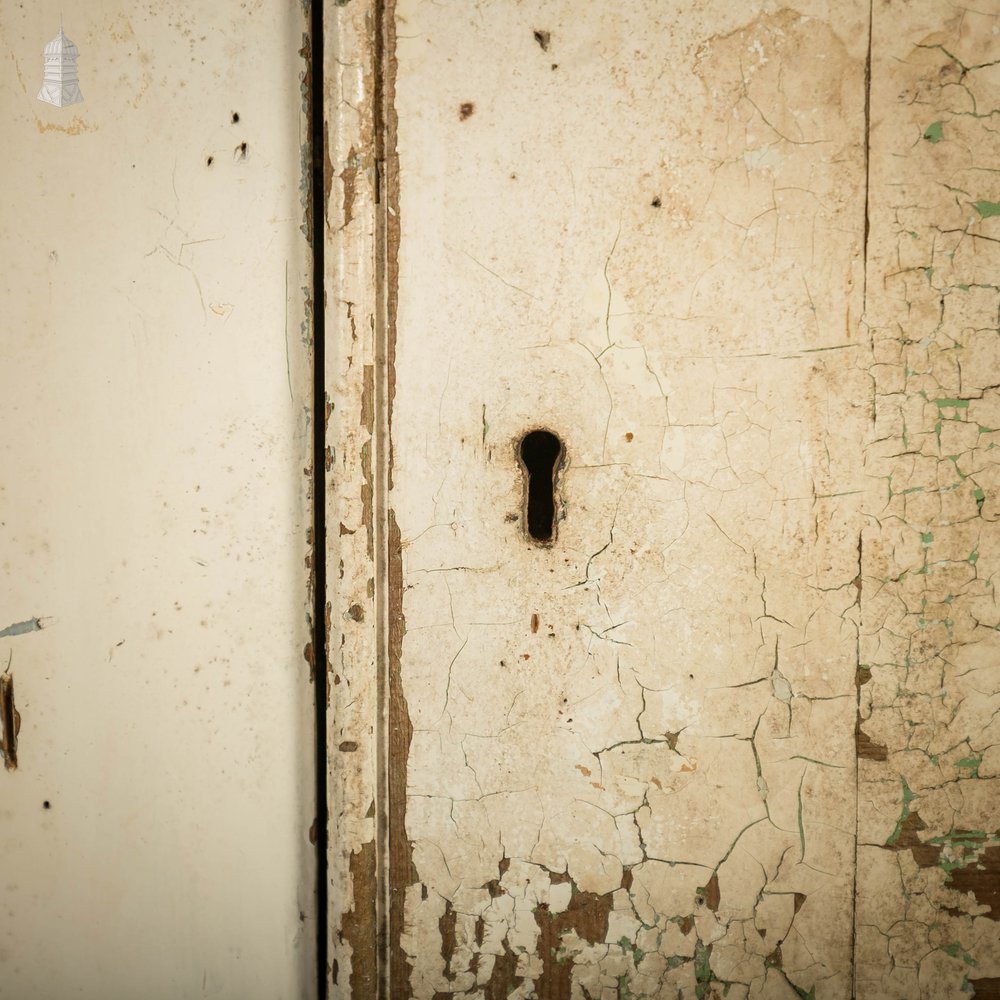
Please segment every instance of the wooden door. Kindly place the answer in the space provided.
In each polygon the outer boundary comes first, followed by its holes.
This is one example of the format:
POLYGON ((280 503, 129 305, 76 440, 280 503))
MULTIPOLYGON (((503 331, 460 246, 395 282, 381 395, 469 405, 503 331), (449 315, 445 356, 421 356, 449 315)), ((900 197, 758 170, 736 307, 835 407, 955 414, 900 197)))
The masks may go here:
POLYGON ((3 290, 0 378, 0 708, 5 769, 0 771, 0 995, 7 1000, 306 997, 316 993, 313 735, 312 689, 303 651, 310 639, 308 547, 312 388, 306 301, 311 279, 302 197, 304 14, 299 5, 262 0, 201 3, 23 3, 0 1, 3 223, 0 232, 3 290))
POLYGON ((998 985, 996 752, 997 330, 995 133, 999 12, 901 0, 775 5, 732 3, 353 3, 329 9, 326 101, 330 112, 327 289, 330 786, 330 990, 354 998, 897 997, 993 996, 998 985), (524 440, 541 429, 558 439, 547 459, 524 440))

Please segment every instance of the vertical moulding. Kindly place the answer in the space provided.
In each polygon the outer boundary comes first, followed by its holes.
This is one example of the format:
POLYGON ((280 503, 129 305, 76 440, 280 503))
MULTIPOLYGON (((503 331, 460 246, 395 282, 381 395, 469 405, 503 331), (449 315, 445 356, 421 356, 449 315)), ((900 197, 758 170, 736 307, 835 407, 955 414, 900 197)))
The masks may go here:
POLYGON ((380 463, 375 430, 381 417, 376 397, 377 367, 375 336, 378 312, 376 259, 377 165, 375 109, 379 53, 375 35, 381 14, 374 0, 359 0, 324 7, 324 219, 316 222, 325 244, 325 310, 326 477, 328 666, 326 684, 329 833, 328 838, 328 962, 326 987, 330 998, 378 997, 377 841, 379 704, 376 499, 380 463))

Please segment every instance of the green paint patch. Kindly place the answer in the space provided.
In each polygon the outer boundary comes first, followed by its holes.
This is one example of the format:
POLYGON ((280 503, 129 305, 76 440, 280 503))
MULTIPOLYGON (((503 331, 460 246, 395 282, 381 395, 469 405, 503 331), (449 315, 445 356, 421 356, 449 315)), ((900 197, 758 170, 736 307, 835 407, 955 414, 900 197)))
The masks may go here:
POLYGON ((961 957, 966 964, 973 967, 977 966, 978 962, 956 942, 952 942, 942 949, 951 957, 961 957))
POLYGON ((903 826, 910 815, 910 803, 913 799, 914 795, 908 785, 904 777, 900 776, 902 787, 902 810, 894 830, 886 842, 886 846, 892 846, 897 842, 902 832, 903 826))
POLYGON ((981 201, 973 202, 973 206, 982 218, 986 218, 996 216, 1000 216, 1000 202, 981 201))
POLYGON ((940 142, 943 137, 943 126, 941 121, 937 121, 930 124, 923 132, 922 137, 933 144, 940 142))
POLYGON ((970 770, 970 777, 979 778, 978 770, 981 763, 981 758, 974 757, 970 756, 962 759, 956 763, 956 767, 970 770))
POLYGON ((618 942, 624 953, 632 952, 634 964, 638 966, 642 961, 645 956, 645 952, 623 935, 618 942))
POLYGON ((922 543, 926 546, 930 545, 933 541, 934 536, 932 532, 928 531, 921 534, 921 539, 922 543))
POLYGON ((712 973, 710 965, 710 950, 700 940, 696 941, 694 958, 696 985, 696 997, 700 1000, 704 1000, 708 995, 712 978, 712 973))
POLYGON ((978 549, 974 549, 970 554, 968 558, 968 562, 972 565, 976 565, 979 559, 979 553, 978 549))
POLYGON ((939 398, 934 400, 935 404, 940 408, 968 409, 969 404, 969 400, 965 399, 951 398, 939 398))

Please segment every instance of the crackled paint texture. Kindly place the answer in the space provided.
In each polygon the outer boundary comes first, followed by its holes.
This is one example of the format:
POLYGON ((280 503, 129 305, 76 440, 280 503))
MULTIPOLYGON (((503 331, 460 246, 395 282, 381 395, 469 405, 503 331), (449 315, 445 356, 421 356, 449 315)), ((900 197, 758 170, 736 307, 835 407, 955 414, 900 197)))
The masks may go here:
POLYGON ((331 639, 342 707, 331 747, 348 740, 333 820, 345 833, 333 880, 334 995, 426 998, 791 998, 995 996, 1000 974, 995 719, 997 484, 990 429, 999 425, 996 267, 1000 212, 991 127, 1000 73, 1000 21, 941 3, 663 4, 429 4, 408 0, 371 10, 356 0, 337 15, 367 40, 338 54, 332 93, 348 130, 337 148, 330 222, 343 276, 374 277, 379 294, 350 293, 337 306, 344 408, 340 484, 344 570, 331 639), (557 483, 557 542, 543 547, 526 538, 518 440, 536 426, 558 433, 567 450, 557 483), (370 99, 375 137, 354 114, 370 99))
POLYGON ((850 995, 855 788, 854 739, 862 448, 870 418, 870 382, 862 358, 866 9, 855 3, 756 13, 732 4, 617 4, 576 16, 574 4, 443 6, 403 3, 396 9, 401 230, 392 506, 400 524, 404 573, 402 675, 412 730, 405 815, 416 877, 407 890, 402 939, 413 997, 710 996, 850 995), (525 540, 516 441, 534 425, 548 426, 565 441, 557 544, 545 549, 525 540))
POLYGON ((908 4, 876 3, 873 40, 869 274, 866 312, 872 348, 875 434, 864 461, 872 481, 865 512, 859 688, 858 896, 856 949, 858 996, 874 998, 1000 996, 1000 727, 1000 615, 994 585, 1000 566, 1000 436, 1000 240, 997 117, 1000 112, 1000 11, 992 4, 975 11, 933 3, 908 4))

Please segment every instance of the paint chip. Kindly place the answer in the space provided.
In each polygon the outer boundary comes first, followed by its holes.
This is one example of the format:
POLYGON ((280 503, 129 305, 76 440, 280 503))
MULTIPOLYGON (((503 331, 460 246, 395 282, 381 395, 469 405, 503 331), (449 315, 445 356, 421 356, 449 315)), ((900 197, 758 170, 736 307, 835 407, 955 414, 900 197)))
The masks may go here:
POLYGON ((13 677, 10 673, 5 673, 0 678, 0 727, 2 727, 2 736, 0 736, 0 752, 3 756, 5 768, 9 771, 17 770, 17 737, 20 726, 20 717, 15 707, 13 677))
POLYGON ((5 638, 29 633, 35 631, 41 630, 43 627, 41 620, 36 617, 23 622, 15 623, 1 630, 0 631, 0 638, 5 638))

